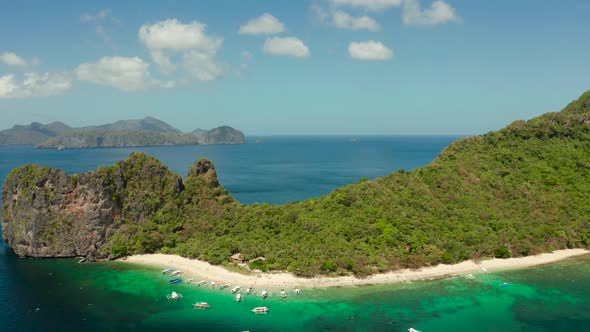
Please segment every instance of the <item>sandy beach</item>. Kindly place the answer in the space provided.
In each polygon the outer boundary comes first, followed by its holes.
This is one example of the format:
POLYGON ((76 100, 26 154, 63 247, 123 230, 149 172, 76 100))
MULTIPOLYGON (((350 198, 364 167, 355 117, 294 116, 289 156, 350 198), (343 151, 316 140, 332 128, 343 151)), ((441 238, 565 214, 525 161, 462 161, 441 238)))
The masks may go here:
POLYGON ((580 249, 567 249, 527 257, 503 259, 492 259, 479 262, 467 261, 458 264, 448 265, 441 264, 437 266, 418 269, 414 270, 408 269, 373 275, 367 278, 360 279, 352 276, 336 277, 299 278, 289 273, 253 273, 249 275, 229 271, 220 266, 215 266, 205 262, 173 255, 157 254, 135 255, 121 261, 134 264, 148 265, 158 267, 163 269, 171 267, 183 271, 185 279, 205 280, 219 284, 241 285, 243 287, 264 287, 270 289, 275 289, 299 287, 304 288, 321 288, 345 286, 356 286, 374 284, 381 284, 422 280, 437 279, 482 271, 482 266, 490 273, 501 270, 526 268, 554 262, 578 255, 589 254, 590 250, 580 249))

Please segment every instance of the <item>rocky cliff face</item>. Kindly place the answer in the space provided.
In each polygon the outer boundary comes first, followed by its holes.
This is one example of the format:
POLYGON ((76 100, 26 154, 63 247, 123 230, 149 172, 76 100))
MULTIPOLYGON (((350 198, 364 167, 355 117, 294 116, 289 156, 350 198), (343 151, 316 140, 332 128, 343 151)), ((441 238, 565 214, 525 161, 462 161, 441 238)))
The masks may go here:
POLYGON ((141 153, 134 153, 128 159, 110 167, 101 168, 94 172, 75 175, 69 175, 59 170, 37 165, 26 165, 13 170, 6 179, 2 193, 2 220, 3 238, 19 256, 46 257, 91 256, 102 258, 109 256, 109 239, 122 227, 137 227, 150 218, 161 208, 167 204, 171 204, 183 189, 182 179, 156 160, 141 153))

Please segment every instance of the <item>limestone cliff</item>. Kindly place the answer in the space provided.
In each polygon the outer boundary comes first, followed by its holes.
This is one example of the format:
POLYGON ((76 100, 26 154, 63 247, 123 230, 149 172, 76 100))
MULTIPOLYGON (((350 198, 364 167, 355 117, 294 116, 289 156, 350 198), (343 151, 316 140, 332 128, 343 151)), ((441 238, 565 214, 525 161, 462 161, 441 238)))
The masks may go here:
POLYGON ((19 256, 46 257, 61 257, 82 256, 107 257, 110 252, 110 237, 126 228, 139 226, 166 204, 172 204, 183 188, 181 177, 173 173, 157 160, 140 153, 134 153, 127 159, 109 167, 99 168, 97 171, 74 175, 69 175, 62 171, 43 166, 29 164, 13 170, 6 179, 2 193, 2 220, 3 238, 19 256))

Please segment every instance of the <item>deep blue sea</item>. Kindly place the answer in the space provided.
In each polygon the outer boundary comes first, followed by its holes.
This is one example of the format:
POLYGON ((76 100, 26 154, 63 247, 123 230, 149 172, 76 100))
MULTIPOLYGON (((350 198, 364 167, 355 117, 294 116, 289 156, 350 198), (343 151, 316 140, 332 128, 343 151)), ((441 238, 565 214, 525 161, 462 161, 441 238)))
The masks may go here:
MULTIPOLYGON (((71 259, 18 259, 6 246, 0 246, 0 331, 305 331, 406 331, 411 326, 425 332, 440 331, 590 331, 590 259, 587 255, 548 266, 518 271, 495 272, 472 281, 459 277, 442 280, 389 285, 302 291, 303 295, 286 299, 274 297, 265 300, 252 296, 239 303, 232 301, 231 295, 218 290, 198 288, 193 285, 176 285, 173 289, 183 293, 186 298, 174 304, 164 298, 172 289, 157 269, 112 262, 79 265, 71 259), (210 310, 198 311, 191 308, 190 303, 202 300, 212 303, 210 310), (268 315, 252 315, 250 308, 264 304, 272 308, 268 315), (504 282, 509 282, 510 287, 499 287, 504 282)), ((94 170, 100 165, 110 165, 136 151, 142 151, 160 160, 174 171, 184 176, 192 163, 204 156, 214 162, 221 183, 242 203, 266 202, 276 204, 319 196, 364 177, 375 178, 400 169, 409 170, 426 165, 445 147, 458 137, 413 137, 250 137, 246 145, 189 146, 111 149, 55 150, 38 150, 27 146, 0 147, 0 179, 1 183, 10 170, 25 163, 37 163, 59 168, 72 173, 94 170)))

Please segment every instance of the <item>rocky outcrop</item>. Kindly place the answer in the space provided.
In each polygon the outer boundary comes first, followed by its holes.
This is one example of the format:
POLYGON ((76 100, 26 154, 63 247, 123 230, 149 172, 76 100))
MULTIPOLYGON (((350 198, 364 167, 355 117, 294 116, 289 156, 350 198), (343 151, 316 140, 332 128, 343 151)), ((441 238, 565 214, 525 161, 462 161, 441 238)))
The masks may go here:
POLYGON ((183 189, 182 178, 170 171, 158 161, 141 153, 134 153, 127 159, 109 167, 100 168, 96 171, 75 175, 69 175, 60 170, 31 164, 20 167, 12 171, 5 181, 2 193, 2 237, 19 256, 52 257, 93 256, 99 258, 109 257, 109 239, 121 228, 132 226, 139 226, 154 215, 162 206, 174 200, 183 189))

